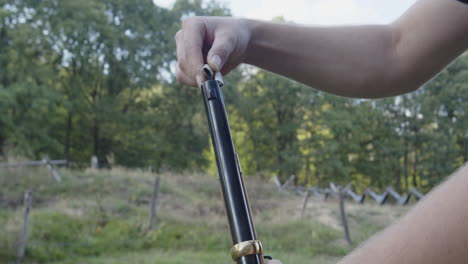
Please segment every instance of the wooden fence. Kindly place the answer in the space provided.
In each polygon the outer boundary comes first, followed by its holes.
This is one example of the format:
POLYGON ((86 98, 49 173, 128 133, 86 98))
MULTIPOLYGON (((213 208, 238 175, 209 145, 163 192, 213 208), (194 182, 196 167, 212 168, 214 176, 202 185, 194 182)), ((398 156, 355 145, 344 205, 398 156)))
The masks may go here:
POLYGON ((301 219, 304 218, 309 198, 313 195, 323 201, 327 200, 330 196, 338 201, 340 218, 343 228, 345 238, 348 244, 352 246, 352 242, 345 208, 345 201, 348 197, 356 203, 361 204, 365 203, 367 196, 374 200, 378 205, 383 205, 387 202, 389 197, 393 197, 397 204, 402 206, 407 205, 411 197, 413 197, 417 200, 423 199, 424 194, 415 188, 410 189, 407 194, 400 194, 391 187, 387 187, 383 193, 377 193, 370 188, 367 188, 360 194, 355 193, 352 189, 349 183, 345 188, 330 182, 330 188, 309 187, 299 186, 293 186, 292 184, 296 177, 293 175, 286 181, 282 185, 277 177, 273 178, 277 187, 281 190, 288 190, 300 196, 304 197, 301 213, 301 219))
POLYGON ((61 182, 61 177, 59 173, 54 166, 59 165, 67 165, 69 161, 65 160, 50 160, 46 155, 42 160, 34 161, 30 161, 11 163, 0 163, 0 168, 12 168, 19 167, 40 166, 45 166, 49 169, 50 174, 57 182, 61 182))
MULTIPOLYGON (((366 188, 360 195, 352 190, 351 185, 348 185, 343 191, 344 198, 349 198, 355 202, 355 203, 362 204, 370 198, 374 200, 377 204, 382 205, 386 204, 389 200, 388 198, 392 196, 398 205, 407 205, 409 202, 411 197, 413 197, 417 200, 423 199, 424 194, 416 188, 411 188, 406 194, 401 194, 395 191, 393 187, 388 187, 381 193, 377 193, 371 188, 366 188)), ((327 188, 296 186, 291 186, 295 176, 291 176, 284 184, 280 184, 278 179, 275 176, 275 185, 281 190, 288 190, 298 195, 305 197, 309 193, 323 201, 324 201, 331 197, 337 200, 339 199, 339 194, 331 188, 327 188)), ((334 183, 330 183, 331 185, 335 185, 334 183)))

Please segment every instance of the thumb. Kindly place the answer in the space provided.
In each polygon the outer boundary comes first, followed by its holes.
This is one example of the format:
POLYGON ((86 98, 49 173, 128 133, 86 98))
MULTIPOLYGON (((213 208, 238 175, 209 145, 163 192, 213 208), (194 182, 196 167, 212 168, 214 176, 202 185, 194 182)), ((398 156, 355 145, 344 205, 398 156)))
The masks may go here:
POLYGON ((220 71, 224 65, 228 60, 235 48, 235 43, 234 38, 227 35, 223 35, 216 37, 207 57, 208 64, 216 71, 220 71))

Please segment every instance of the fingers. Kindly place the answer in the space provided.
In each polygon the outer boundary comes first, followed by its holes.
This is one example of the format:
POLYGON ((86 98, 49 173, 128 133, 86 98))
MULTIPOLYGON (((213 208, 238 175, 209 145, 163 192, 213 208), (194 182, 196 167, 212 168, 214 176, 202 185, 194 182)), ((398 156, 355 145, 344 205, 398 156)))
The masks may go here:
POLYGON ((189 76, 180 69, 179 63, 177 63, 176 68, 176 78, 178 82, 184 84, 192 86, 201 86, 189 76))
POLYGON ((176 70, 176 76, 178 81, 183 84, 195 86, 199 86, 204 77, 202 69, 204 63, 208 63, 214 71, 219 71, 225 75, 241 63, 249 40, 250 33, 246 28, 242 21, 223 18, 195 17, 191 17, 184 20, 181 30, 175 36, 177 47, 177 52, 178 66, 176 70))
POLYGON ((176 33, 175 37, 177 45, 177 49, 176 50, 178 61, 176 65, 176 79, 179 83, 191 86, 200 86, 201 82, 197 84, 196 79, 195 79, 188 75, 188 73, 181 68, 180 63, 183 63, 185 60, 185 55, 184 48, 183 41, 182 30, 180 30, 176 33))
POLYGON ((207 59, 209 64, 213 69, 220 72, 224 65, 228 60, 230 56, 233 52, 237 44, 237 39, 231 34, 220 34, 215 37, 213 44, 208 54, 207 59))
POLYGON ((178 66, 176 70, 176 76, 178 81, 184 84, 195 86, 197 85, 197 78, 201 80, 201 72, 204 62, 202 52, 206 29, 204 22, 201 18, 189 18, 184 20, 182 28, 175 36, 177 49, 178 66))

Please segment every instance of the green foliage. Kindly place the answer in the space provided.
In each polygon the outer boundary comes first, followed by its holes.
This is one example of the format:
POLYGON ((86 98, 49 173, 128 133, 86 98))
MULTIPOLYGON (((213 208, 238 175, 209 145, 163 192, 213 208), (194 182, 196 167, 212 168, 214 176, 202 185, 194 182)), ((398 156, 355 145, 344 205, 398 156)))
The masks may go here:
MULTIPOLYGON (((0 4, 0 144, 0 158, 19 157, 36 160, 46 154, 53 158, 66 158, 78 167, 87 166, 92 155, 97 155, 101 166, 151 167, 160 171, 206 170, 215 175, 215 165, 204 110, 198 89, 183 87, 174 81, 175 45, 173 38, 184 18, 194 15, 230 15, 230 11, 217 1, 177 0, 171 9, 162 8, 150 0, 106 0, 60 1, 2 0, 0 4)), ((383 188, 389 185, 406 190, 414 186, 429 189, 463 163, 468 161, 468 69, 468 57, 464 55, 418 92, 391 98, 376 100, 346 99, 326 94, 262 70, 238 69, 226 78, 225 96, 234 139, 245 175, 276 176, 284 181, 293 174, 298 176, 297 184, 326 186, 331 180, 344 185, 352 181, 358 190, 370 185, 383 188)), ((137 193, 132 199, 140 200, 137 193)))
POLYGON ((187 132, 191 133, 192 116, 200 112, 183 106, 188 105, 185 101, 193 96, 193 91, 182 97, 169 91, 181 88, 167 82, 173 77, 169 67, 175 57, 174 35, 180 26, 181 19, 188 15, 228 14, 227 10, 216 3, 205 4, 200 1, 177 1, 173 9, 169 10, 156 6, 151 0, 127 1, 116 0, 100 1, 4 1, 0 2, 1 13, 0 32, 2 44, 0 48, 0 65, 2 69, 0 88, 0 110, 4 113, 0 118, 0 144, 5 156, 22 156, 37 158, 45 154, 55 157, 61 156, 79 163, 88 162, 92 154, 97 155, 102 166, 109 166, 111 162, 129 166, 183 169, 203 163, 197 154, 207 146, 207 138, 187 137, 187 132), (186 156, 174 155, 173 148, 187 145, 186 156), (168 86, 162 92, 151 93, 163 84, 168 86), (179 112, 168 106, 178 106, 179 112), (179 139, 189 139, 185 143, 179 139))

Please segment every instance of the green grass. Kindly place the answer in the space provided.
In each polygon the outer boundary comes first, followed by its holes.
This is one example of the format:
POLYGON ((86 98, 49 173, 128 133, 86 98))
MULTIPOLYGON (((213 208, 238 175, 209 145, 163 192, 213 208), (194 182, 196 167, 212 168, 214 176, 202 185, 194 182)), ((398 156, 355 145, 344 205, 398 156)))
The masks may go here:
MULTIPOLYGON (((230 264, 234 263, 230 259, 229 252, 224 251, 198 251, 182 250, 174 251, 152 250, 141 252, 130 252, 109 256, 93 257, 77 259, 71 259, 59 262, 53 262, 53 264, 126 264, 130 263, 151 264, 204 264, 208 263, 225 264, 230 264)), ((313 257, 286 252, 275 252, 274 258, 280 259, 284 263, 307 264, 313 263, 318 264, 335 263, 338 258, 326 256, 315 256, 313 257)))
MULTIPOLYGON (((31 229, 27 257, 42 263, 62 260, 64 264, 72 258, 87 256, 100 261, 99 255, 106 259, 113 259, 106 256, 126 252, 138 252, 144 256, 146 251, 152 251, 158 248, 158 254, 169 252, 179 249, 188 252, 183 253, 188 256, 195 252, 193 258, 199 258, 201 262, 206 258, 216 259, 216 252, 226 252, 231 246, 227 230, 221 226, 215 227, 198 223, 189 224, 177 222, 177 220, 159 222, 157 230, 148 233, 135 222, 120 219, 110 221, 101 229, 99 225, 99 218, 79 219, 58 213, 48 212, 38 212, 33 215, 34 219, 31 229)), ((346 253, 346 249, 336 245, 332 242, 340 238, 340 233, 322 224, 314 222, 297 221, 292 223, 276 224, 258 224, 258 232, 268 253, 278 258, 296 258, 309 259, 317 255, 340 256, 346 253)))
MULTIPOLYGON (((165 264, 188 263, 230 263, 229 251, 231 244, 216 179, 201 175, 186 175, 162 174, 157 230, 147 232, 149 205, 155 175, 146 172, 120 169, 108 171, 89 171, 60 170, 63 179, 61 183, 55 183, 45 169, 0 170, 0 203, 4 209, 0 209, 0 263, 11 263, 15 260, 17 239, 20 231, 23 212, 22 197, 26 190, 33 189, 33 208, 30 216, 29 237, 25 259, 30 263, 152 263, 165 264)), ((343 243, 342 232, 312 217, 298 221, 301 199, 291 194, 277 192, 274 187, 257 180, 248 180, 247 183, 254 211, 257 232, 263 243, 266 253, 286 263, 332 263, 353 249, 343 243)), ((355 220, 350 229, 356 245, 381 228, 365 217, 351 213, 350 218, 355 220)), ((335 208, 336 204, 318 203, 314 205, 335 208)))

